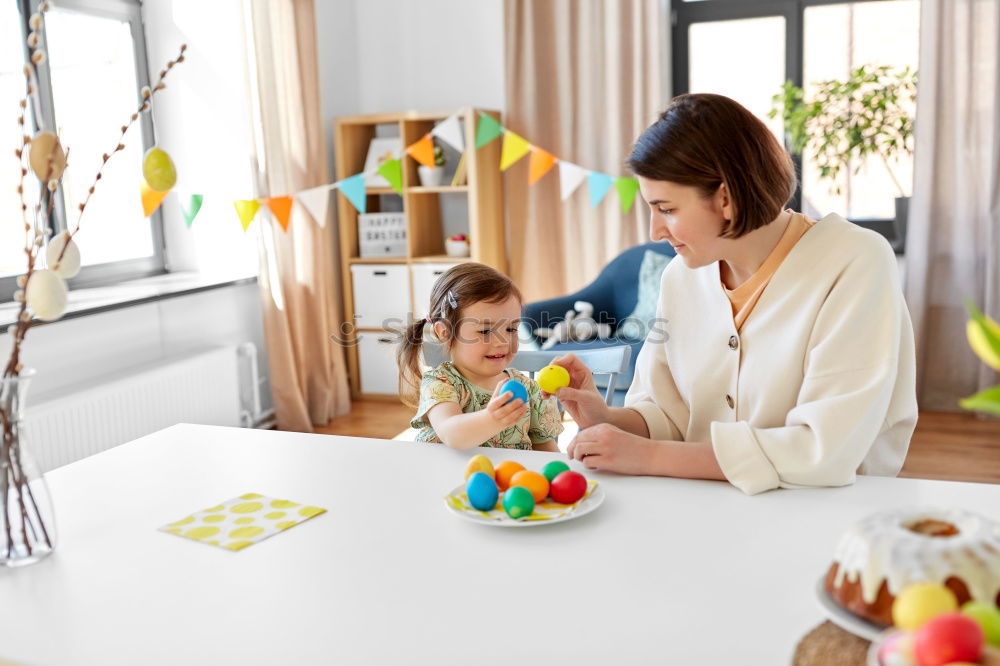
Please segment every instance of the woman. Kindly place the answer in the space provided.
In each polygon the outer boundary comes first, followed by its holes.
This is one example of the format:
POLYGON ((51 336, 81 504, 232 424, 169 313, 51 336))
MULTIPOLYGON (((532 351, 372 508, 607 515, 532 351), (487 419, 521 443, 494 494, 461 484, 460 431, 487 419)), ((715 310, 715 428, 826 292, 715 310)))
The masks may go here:
POLYGON ((832 214, 817 222, 782 207, 795 191, 792 161, 766 126, 737 102, 719 95, 694 94, 676 97, 659 119, 640 136, 628 161, 650 210, 650 238, 670 242, 678 254, 663 272, 656 322, 638 357, 634 379, 622 408, 606 407, 583 363, 571 354, 555 361, 570 370, 571 384, 557 394, 581 428, 567 452, 589 468, 636 474, 726 480, 750 495, 778 487, 840 486, 852 483, 856 473, 896 476, 901 468, 917 418, 913 332, 901 291, 895 256, 885 238, 832 214))

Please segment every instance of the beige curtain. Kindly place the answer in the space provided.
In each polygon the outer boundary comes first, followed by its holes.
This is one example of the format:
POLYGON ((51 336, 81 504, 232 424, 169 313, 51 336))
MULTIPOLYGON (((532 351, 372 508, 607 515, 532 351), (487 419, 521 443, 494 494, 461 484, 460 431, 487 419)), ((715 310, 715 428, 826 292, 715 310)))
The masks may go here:
MULTIPOLYGON (((562 159, 615 177, 628 175, 623 163, 637 135, 654 121, 667 102, 663 76, 669 24, 658 0, 505 0, 506 77, 506 127, 562 159)), ((639 198, 629 214, 622 214, 614 187, 598 207, 591 207, 586 182, 565 202, 560 199, 558 165, 534 186, 527 185, 528 159, 523 159, 505 173, 505 189, 511 274, 529 301, 563 295, 589 282, 606 262, 628 247, 648 240, 647 213, 639 198)))
MULTIPOLYGON (((351 409, 343 352, 330 338, 339 329, 341 313, 334 227, 329 220, 315 220, 296 203, 287 233, 265 212, 258 219, 268 219, 260 234, 260 284, 272 387, 279 429, 308 432, 351 409)), ((327 183, 326 143, 321 108, 314 10, 314 0, 245 0, 250 79, 256 131, 254 145, 260 197, 285 195, 327 183)))
POLYGON ((958 411, 958 399, 997 383, 997 374, 979 361, 968 348, 964 333, 967 316, 962 300, 969 298, 995 319, 1000 313, 1000 99, 1000 2, 976 0, 923 0, 917 107, 914 186, 906 250, 906 297, 914 324, 918 364, 918 398, 922 409, 958 411))

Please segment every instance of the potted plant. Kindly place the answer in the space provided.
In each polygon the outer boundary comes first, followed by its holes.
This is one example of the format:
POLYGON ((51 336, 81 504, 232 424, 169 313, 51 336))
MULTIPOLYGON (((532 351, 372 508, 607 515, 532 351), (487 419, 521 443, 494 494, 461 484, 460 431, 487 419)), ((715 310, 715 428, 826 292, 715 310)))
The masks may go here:
POLYGON ((470 246, 468 237, 464 234, 457 234, 446 239, 445 243, 447 256, 452 257, 461 258, 470 256, 470 246))
POLYGON ((445 156, 443 150, 440 146, 435 145, 434 150, 434 157, 435 167, 430 167, 422 165, 418 167, 418 173, 422 186, 427 187, 435 187, 440 186, 444 175, 445 156))
POLYGON ((785 81, 781 92, 772 97, 775 107, 768 114, 772 119, 780 112, 784 120, 787 142, 794 153, 801 154, 807 146, 819 169, 820 177, 831 181, 831 191, 839 195, 841 190, 837 176, 854 161, 854 174, 858 173, 866 157, 878 156, 897 188, 893 248, 900 252, 905 241, 907 213, 910 194, 903 187, 893 168, 893 164, 900 156, 913 154, 913 133, 917 78, 917 72, 908 67, 899 69, 888 66, 864 65, 851 71, 847 79, 821 81, 807 100, 805 90, 785 81))

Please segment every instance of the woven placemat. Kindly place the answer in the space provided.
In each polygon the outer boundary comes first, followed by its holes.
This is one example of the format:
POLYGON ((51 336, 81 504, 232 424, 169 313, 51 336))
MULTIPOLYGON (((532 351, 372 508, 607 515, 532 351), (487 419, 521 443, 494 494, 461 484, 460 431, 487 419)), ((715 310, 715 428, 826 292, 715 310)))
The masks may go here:
POLYGON ((791 666, 865 666, 870 642, 854 635, 826 620, 803 637, 796 647, 791 666))

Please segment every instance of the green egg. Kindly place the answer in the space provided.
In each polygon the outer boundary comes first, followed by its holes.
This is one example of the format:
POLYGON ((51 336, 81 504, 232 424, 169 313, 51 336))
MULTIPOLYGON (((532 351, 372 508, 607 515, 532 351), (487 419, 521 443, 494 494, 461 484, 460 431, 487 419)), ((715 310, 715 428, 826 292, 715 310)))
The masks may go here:
POLYGON ((531 515, 533 512, 535 503, 531 492, 526 488, 518 486, 510 488, 505 492, 503 502, 504 509, 511 518, 518 519, 531 515))
POLYGON ((543 468, 542 473, 548 480, 551 483, 554 478, 564 471, 569 470, 569 467, 564 461, 555 460, 546 464, 543 468))

